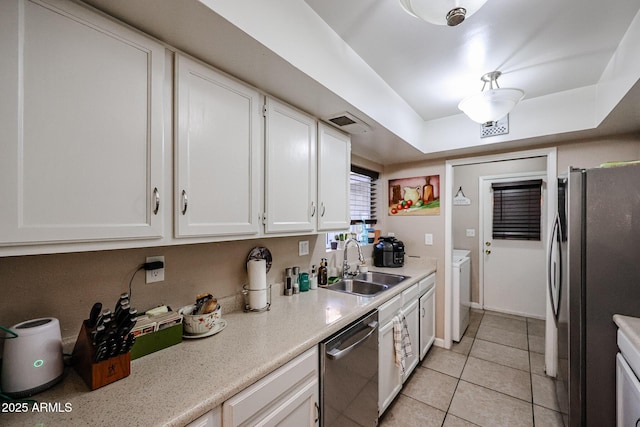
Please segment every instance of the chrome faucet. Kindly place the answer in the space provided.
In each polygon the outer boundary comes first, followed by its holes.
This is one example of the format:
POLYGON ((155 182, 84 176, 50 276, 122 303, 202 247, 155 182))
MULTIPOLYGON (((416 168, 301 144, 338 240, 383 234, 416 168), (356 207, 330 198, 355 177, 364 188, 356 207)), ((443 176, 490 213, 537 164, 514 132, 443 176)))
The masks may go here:
POLYGON ((353 238, 349 238, 345 243, 344 249, 343 272, 343 278, 353 277, 358 274, 359 270, 359 264, 354 273, 349 273, 350 267, 347 260, 348 259, 347 254, 348 256, 348 248, 350 243, 354 243, 358 250, 358 255, 360 264, 364 264, 364 258, 362 252, 361 247, 357 240, 353 238))

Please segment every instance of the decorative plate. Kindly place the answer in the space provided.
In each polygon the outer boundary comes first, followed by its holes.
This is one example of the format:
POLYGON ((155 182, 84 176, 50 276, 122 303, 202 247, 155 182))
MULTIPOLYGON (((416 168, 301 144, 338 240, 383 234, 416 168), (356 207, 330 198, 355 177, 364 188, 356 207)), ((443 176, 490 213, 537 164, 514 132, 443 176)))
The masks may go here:
POLYGON ((193 334, 183 333, 183 338, 188 339, 198 339, 208 337, 216 334, 220 332, 227 327, 227 320, 221 319, 214 325, 212 329, 207 332, 198 334, 193 334))
POLYGON ((264 259, 266 262, 266 272, 269 273, 272 263, 272 257, 271 253, 268 248, 264 247, 254 247, 250 252, 247 258, 247 261, 252 260, 259 260, 264 259))

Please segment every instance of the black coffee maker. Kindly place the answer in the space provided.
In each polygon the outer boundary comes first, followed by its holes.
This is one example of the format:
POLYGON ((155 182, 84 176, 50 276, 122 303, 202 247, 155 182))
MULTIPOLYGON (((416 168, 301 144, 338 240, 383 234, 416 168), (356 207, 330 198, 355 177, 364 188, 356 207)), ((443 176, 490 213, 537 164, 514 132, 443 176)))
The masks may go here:
POLYGON ((377 267, 402 267, 404 263, 404 245, 402 241, 398 240, 394 237, 380 237, 379 241, 374 247, 374 265, 377 267))

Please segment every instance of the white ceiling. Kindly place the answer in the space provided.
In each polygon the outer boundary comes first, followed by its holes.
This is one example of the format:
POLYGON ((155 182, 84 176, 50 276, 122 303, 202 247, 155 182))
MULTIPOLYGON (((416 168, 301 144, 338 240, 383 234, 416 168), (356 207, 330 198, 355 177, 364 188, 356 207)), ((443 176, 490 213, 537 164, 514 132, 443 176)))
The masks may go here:
POLYGON ((395 0, 236 0, 229 2, 209 0, 81 0, 199 59, 321 119, 347 110, 372 126, 369 133, 352 135, 352 153, 383 165, 420 160, 474 154, 489 150, 516 149, 543 143, 556 143, 622 133, 640 133, 640 58, 633 51, 640 38, 640 0, 489 0, 477 13, 457 27, 435 26, 406 14, 395 0), (527 93, 524 101, 513 111, 510 135, 479 139, 480 128, 457 110, 459 100, 481 90, 481 74, 498 69, 505 74, 498 80, 502 87, 519 87, 527 93), (596 85, 613 62, 615 71, 629 69, 623 78, 604 79, 608 85, 596 85), (624 88, 600 99, 601 86, 624 88), (618 46, 625 33, 633 32, 620 56, 618 46), (594 98, 607 107, 597 120, 594 98))
POLYGON ((305 0, 331 28, 425 120, 432 120, 460 113, 456 105, 463 98, 481 90, 480 76, 495 69, 504 73, 498 81, 501 87, 516 87, 525 90, 527 99, 596 84, 632 20, 640 8, 640 0, 490 0, 475 14, 456 27, 439 26, 424 22, 404 12, 397 0, 305 0))

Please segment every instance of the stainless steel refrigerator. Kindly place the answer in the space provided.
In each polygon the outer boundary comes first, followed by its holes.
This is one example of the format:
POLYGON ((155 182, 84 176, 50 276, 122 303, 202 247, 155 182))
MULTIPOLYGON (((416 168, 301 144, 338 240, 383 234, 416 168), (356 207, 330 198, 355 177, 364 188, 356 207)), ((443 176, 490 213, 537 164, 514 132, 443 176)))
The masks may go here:
POLYGON ((617 329, 612 319, 615 313, 640 317, 640 164, 592 169, 571 169, 568 179, 567 221, 568 233, 568 256, 565 263, 568 268, 567 285, 560 284, 558 321, 558 397, 560 404, 568 402, 569 426, 615 426, 616 420, 615 356, 618 351, 616 341, 617 329))

